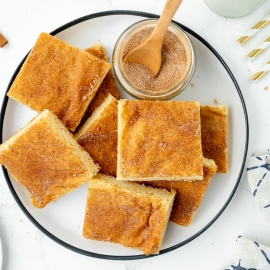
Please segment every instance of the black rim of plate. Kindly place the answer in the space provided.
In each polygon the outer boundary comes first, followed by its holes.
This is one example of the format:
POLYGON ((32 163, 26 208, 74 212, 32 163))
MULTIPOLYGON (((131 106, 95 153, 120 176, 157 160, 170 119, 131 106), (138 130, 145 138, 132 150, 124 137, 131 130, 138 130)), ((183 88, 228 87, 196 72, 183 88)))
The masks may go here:
MULTIPOLYGON (((23 212, 35 226, 50 238, 62 246, 80 254, 101 259, 116 260, 133 260, 147 258, 167 253, 180 247, 188 243, 196 238, 209 228, 216 220, 226 208, 234 195, 240 182, 243 173, 248 149, 249 133, 248 117, 244 100, 239 86, 230 69, 221 57, 213 47, 199 35, 187 27, 175 21, 173 21, 188 33, 195 37, 205 45, 217 58, 223 66, 231 78, 238 93, 242 105, 245 118, 246 130, 246 134, 245 149, 239 174, 234 187, 229 197, 224 205, 213 219, 202 229, 188 239, 168 248, 161 250, 158 255, 132 255, 128 256, 108 255, 99 254, 81 249, 73 246, 56 237, 56 236, 52 234, 36 221, 34 217, 30 214, 21 201, 16 192, 9 177, 7 170, 2 166, 3 173, 9 188, 14 198, 23 212)), ((49 34, 55 35, 75 25, 85 21, 101 17, 116 15, 125 15, 138 16, 148 18, 159 18, 159 16, 154 14, 137 11, 117 10, 113 11, 108 11, 90 14, 79 18, 68 23, 56 29, 49 34)), ((3 126, 7 104, 9 99, 7 95, 4 96, 1 110, 0 125, 1 132, 0 133, 0 143, 3 143, 3 126)), ((28 54, 23 59, 15 71, 10 81, 6 91, 7 94, 10 87, 18 73, 28 54)))

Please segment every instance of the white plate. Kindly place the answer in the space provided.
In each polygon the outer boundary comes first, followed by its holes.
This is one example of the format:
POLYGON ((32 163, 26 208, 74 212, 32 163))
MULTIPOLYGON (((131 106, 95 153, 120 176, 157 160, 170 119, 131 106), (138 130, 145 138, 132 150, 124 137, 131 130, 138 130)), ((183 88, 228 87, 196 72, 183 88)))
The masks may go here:
MULTIPOLYGON (((215 104, 215 98, 221 104, 229 105, 229 128, 228 141, 229 171, 225 174, 216 174, 213 178, 209 187, 192 223, 188 228, 179 226, 170 222, 167 229, 160 254, 162 254, 184 245, 191 241, 206 230, 221 214, 232 198, 240 181, 244 167, 247 152, 248 140, 248 120, 245 105, 239 86, 226 64, 212 47, 198 35, 186 27, 182 26, 191 39, 195 49, 197 62, 195 73, 190 84, 184 92, 174 99, 191 100, 196 100, 203 104, 215 104)), ((31 221, 44 233, 58 243, 74 251, 85 255, 108 259, 136 259, 146 257, 139 251, 119 245, 88 240, 82 237, 82 230, 87 189, 86 184, 50 204, 43 209, 37 209, 32 206, 26 189, 11 177, 7 171, 3 168, 4 173, 8 184, 14 197, 21 208, 31 221)), ((87 48, 99 40, 103 43, 111 60, 114 44, 123 30, 136 21, 151 17, 158 17, 155 15, 129 11, 112 11, 90 15, 73 21, 51 32, 59 38, 82 49, 87 48)), ((3 129, 3 142, 32 119, 37 114, 18 103, 5 97, 2 107, 1 120, 0 124, 3 129)), ((11 84, 18 71, 20 64, 10 82, 11 84)), ((132 98, 126 94, 122 91, 123 98, 132 98)))

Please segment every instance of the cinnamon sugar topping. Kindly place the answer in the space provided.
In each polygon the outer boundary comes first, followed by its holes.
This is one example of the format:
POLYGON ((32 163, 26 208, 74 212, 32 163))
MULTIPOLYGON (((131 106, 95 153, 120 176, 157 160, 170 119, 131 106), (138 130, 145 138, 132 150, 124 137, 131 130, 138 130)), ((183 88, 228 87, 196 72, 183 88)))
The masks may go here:
MULTIPOLYGON (((173 86, 185 75, 188 59, 186 51, 184 46, 180 39, 172 31, 167 31, 165 36, 163 45, 162 50, 162 62, 160 71, 156 77, 146 66, 136 63, 123 63, 123 69, 126 75, 130 82, 140 89, 155 92, 161 92, 167 90, 173 86)), ((149 37, 154 28, 153 27, 149 27, 139 31, 132 36, 127 43, 124 49, 123 55, 124 57, 127 53, 140 44, 147 38, 149 37)))

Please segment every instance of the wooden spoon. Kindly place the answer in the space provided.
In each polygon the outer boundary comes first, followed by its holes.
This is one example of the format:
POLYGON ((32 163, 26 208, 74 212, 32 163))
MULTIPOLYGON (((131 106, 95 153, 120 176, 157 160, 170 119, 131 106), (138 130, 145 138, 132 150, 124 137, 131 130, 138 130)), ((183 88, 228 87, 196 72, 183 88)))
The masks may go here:
POLYGON ((142 64, 148 67, 152 71, 155 76, 157 75, 160 69, 161 65, 161 56, 162 46, 165 34, 170 23, 173 17, 176 12, 182 1, 183 0, 167 0, 167 1, 158 22, 150 36, 142 43, 129 52, 124 58, 123 62, 130 62, 142 64))

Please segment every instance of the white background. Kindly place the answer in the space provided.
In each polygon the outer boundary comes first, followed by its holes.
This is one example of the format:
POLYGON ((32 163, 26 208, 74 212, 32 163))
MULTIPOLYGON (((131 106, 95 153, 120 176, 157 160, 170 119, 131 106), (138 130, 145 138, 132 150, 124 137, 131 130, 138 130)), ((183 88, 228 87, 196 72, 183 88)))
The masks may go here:
MULTIPOLYGON (((141 269, 220 269, 234 262, 234 243, 237 236, 241 235, 254 240, 270 247, 270 224, 266 222, 250 191, 245 173, 234 197, 224 212, 210 228, 192 242, 170 253, 155 257, 136 261, 109 261, 87 257, 68 250, 60 246, 44 235, 27 219, 15 202, 8 188, 2 172, 0 176, 0 235, 3 247, 3 269, 11 270, 24 269, 30 270, 72 269, 126 269, 130 270, 141 269)), ((249 153, 266 149, 270 147, 270 73, 255 84, 249 79, 254 73, 270 60, 270 49, 262 55, 253 61, 247 61, 246 54, 270 35, 270 24, 245 45, 241 46, 235 41, 270 12, 270 4, 269 0, 252 14, 241 18, 226 18, 216 14, 206 6, 203 0, 184 0, 174 19, 195 31, 211 44, 223 58, 233 73, 242 91, 246 104, 249 118, 250 134, 249 153)), ((10 41, 5 47, 0 49, 0 99, 3 99, 9 81, 18 64, 32 46, 40 32, 50 32, 62 25, 79 17, 93 13, 108 10, 135 10, 160 14, 165 2, 164 0, 98 0, 64 0, 26 0, 22 1, 6 0, 0 0, 0 32, 10 41)))

